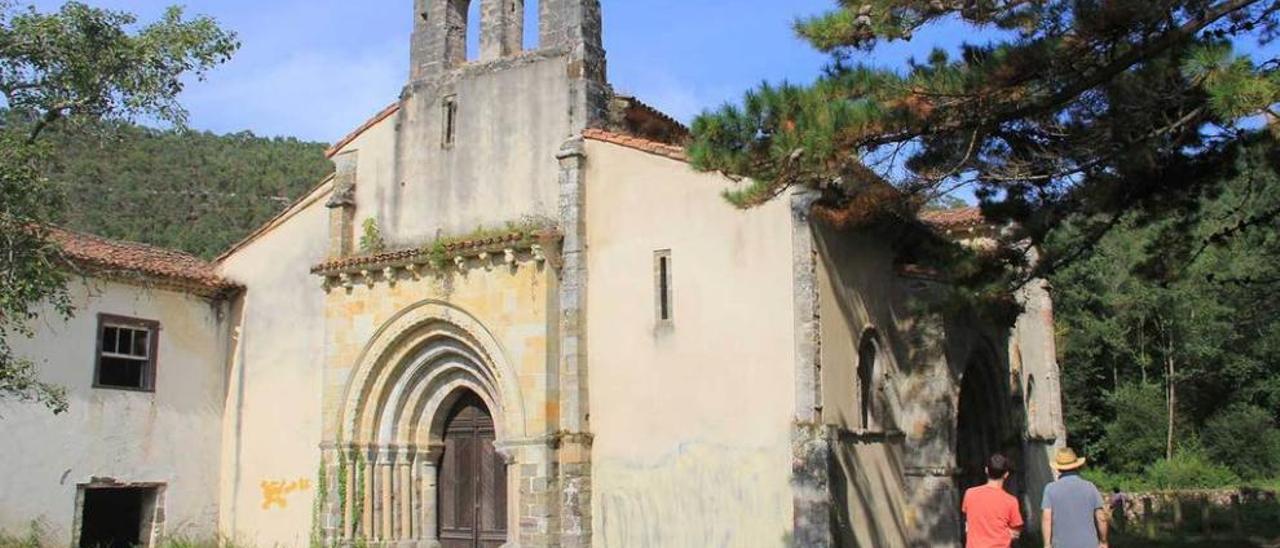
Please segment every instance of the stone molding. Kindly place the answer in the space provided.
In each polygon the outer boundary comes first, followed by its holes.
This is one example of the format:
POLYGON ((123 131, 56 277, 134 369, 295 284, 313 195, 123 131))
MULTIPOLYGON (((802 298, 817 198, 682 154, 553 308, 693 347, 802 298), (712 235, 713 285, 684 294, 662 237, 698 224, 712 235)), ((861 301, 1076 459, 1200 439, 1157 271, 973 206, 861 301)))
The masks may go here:
POLYGON ((450 244, 442 257, 429 249, 417 248, 328 261, 312 268, 313 274, 323 277, 326 289, 339 286, 349 289, 358 284, 370 286, 383 282, 393 285, 404 279, 415 280, 432 273, 445 274, 455 270, 464 272, 479 269, 490 271, 496 268, 518 269, 521 264, 548 264, 558 268, 558 243, 562 237, 558 231, 550 230, 533 234, 515 232, 501 236, 450 244))

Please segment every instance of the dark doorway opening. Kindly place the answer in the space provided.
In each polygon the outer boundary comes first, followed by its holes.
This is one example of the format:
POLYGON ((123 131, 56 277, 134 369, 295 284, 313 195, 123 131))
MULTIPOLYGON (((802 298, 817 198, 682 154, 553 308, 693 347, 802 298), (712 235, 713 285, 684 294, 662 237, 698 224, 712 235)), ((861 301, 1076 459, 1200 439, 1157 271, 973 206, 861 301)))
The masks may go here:
MULTIPOLYGON (((975 359, 967 366, 962 380, 959 400, 956 435, 956 480, 959 493, 986 482, 985 465, 987 458, 998 451, 1017 462, 1016 445, 1009 446, 1005 433, 1006 419, 1009 413, 1001 387, 1001 376, 989 360, 975 359)), ((1006 488, 1012 491, 1015 486, 1006 484, 1006 488)))
POLYGON ((445 427, 444 444, 439 485, 439 501, 440 539, 442 548, 498 548, 507 543, 507 484, 506 464, 494 447, 495 430, 492 416, 482 400, 469 392, 452 409, 445 427))
POLYGON ((101 487, 84 489, 79 547, 84 548, 130 548, 147 545, 150 540, 151 517, 154 510, 157 489, 153 487, 101 487))

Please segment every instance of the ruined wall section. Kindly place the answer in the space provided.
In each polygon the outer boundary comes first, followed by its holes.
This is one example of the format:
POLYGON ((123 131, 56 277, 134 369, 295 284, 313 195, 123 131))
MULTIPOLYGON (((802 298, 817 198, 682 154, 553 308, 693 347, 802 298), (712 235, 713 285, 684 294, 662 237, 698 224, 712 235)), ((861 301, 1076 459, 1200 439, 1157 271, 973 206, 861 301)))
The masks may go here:
POLYGON ((791 429, 795 415, 792 250, 789 204, 780 200, 746 212, 731 207, 719 194, 730 182, 716 175, 695 173, 685 163, 589 139, 586 144, 587 314, 591 425, 595 437, 592 449, 593 547, 659 546, 783 546, 793 541, 791 429), (659 321, 655 253, 670 251, 671 321, 659 321))
POLYGON ((921 304, 929 298, 929 285, 901 278, 894 267, 895 257, 884 235, 857 231, 838 231, 816 222, 813 227, 818 255, 823 420, 830 430, 833 455, 831 495, 838 517, 832 525, 836 545, 889 546, 945 545, 959 538, 957 500, 951 476, 954 464, 953 438, 957 384, 948 358, 950 341, 942 318, 925 312, 921 304), (858 374, 864 344, 874 345, 874 372, 867 378, 858 374), (870 423, 864 419, 863 394, 869 394, 870 423), (865 393, 861 387, 866 379, 872 382, 865 393))
POLYGON ((68 288, 76 316, 64 322, 53 310, 40 310, 35 338, 12 337, 15 353, 34 360, 41 380, 67 389, 69 411, 57 416, 42 405, 7 400, 0 404, 0 420, 5 438, 0 448, 4 471, 0 476, 0 530, 23 538, 35 524, 49 545, 74 545, 78 521, 77 490, 81 485, 129 485, 162 486, 163 509, 157 515, 155 531, 212 539, 219 514, 218 501, 220 426, 223 413, 225 341, 231 324, 226 304, 178 292, 120 284, 93 278, 75 278, 68 288), (95 389, 99 313, 160 322, 155 382, 153 392, 95 389))
POLYGON ((1052 304, 1044 284, 1032 284, 1017 295, 1026 308, 1014 326, 999 325, 978 315, 940 307, 946 289, 939 275, 896 266, 891 234, 876 228, 840 231, 815 223, 814 227, 818 258, 822 409, 833 451, 832 504, 847 509, 832 526, 837 545, 948 546, 958 542, 962 529, 959 503, 963 488, 981 473, 981 461, 995 450, 1007 454, 1020 465, 1008 488, 1023 499, 1023 514, 1034 519, 1044 484, 1051 479, 1046 456, 1062 432, 1060 398, 1053 352, 1052 304), (875 366, 870 374, 858 370, 863 361, 873 355, 875 366), (866 341, 875 341, 875 352, 866 353, 866 341))

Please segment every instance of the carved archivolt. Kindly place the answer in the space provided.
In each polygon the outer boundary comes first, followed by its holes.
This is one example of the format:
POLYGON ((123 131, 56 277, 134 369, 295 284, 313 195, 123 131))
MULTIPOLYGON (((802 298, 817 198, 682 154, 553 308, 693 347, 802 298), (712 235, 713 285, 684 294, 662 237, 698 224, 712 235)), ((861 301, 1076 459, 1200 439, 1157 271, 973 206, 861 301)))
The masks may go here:
POLYGON ((495 337, 473 316, 445 302, 425 301, 403 311, 377 331, 356 361, 344 393, 339 419, 338 441, 363 444, 428 446, 439 441, 441 410, 446 408, 467 390, 478 394, 493 411, 498 440, 524 439, 524 409, 516 373, 507 360, 505 351, 495 337))

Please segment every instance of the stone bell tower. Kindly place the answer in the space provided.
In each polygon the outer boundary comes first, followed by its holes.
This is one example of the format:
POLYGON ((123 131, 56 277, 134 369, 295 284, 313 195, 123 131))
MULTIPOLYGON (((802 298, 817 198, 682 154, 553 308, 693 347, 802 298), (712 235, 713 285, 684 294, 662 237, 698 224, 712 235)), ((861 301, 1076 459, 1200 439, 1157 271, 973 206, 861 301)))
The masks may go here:
POLYGON ((377 212, 389 244, 414 245, 437 235, 461 233, 529 217, 558 218, 560 196, 557 154, 563 143, 586 128, 601 125, 607 113, 608 92, 599 0, 540 0, 537 48, 525 50, 525 0, 415 0, 410 79, 401 97, 394 167, 397 186, 383 190, 377 212), (472 2, 479 2, 479 55, 467 59, 468 12, 472 2))

